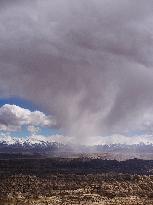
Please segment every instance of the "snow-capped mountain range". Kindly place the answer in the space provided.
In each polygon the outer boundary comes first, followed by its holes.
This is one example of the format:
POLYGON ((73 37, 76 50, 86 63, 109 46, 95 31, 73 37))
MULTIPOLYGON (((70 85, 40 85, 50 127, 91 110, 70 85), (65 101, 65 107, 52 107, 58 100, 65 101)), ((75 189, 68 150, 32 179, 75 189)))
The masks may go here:
POLYGON ((153 144, 146 144, 142 143, 129 145, 125 144, 111 144, 88 146, 83 145, 67 144, 59 143, 59 142, 43 140, 38 138, 33 137, 27 138, 23 138, 1 137, 0 140, 0 153, 26 153, 31 154, 35 153, 40 154, 50 154, 48 155, 55 153, 107 153, 123 155, 133 154, 133 156, 138 156, 146 154, 150 156, 153 155, 153 144))

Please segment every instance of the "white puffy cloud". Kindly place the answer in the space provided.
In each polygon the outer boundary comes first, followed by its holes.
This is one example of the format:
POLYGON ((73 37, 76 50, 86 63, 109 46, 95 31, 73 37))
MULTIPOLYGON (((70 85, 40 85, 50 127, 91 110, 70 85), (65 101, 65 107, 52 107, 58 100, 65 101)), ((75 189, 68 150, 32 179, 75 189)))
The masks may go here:
POLYGON ((14 131, 19 130, 23 127, 21 126, 28 126, 30 130, 28 130, 34 132, 34 127, 36 132, 36 127, 40 126, 41 127, 51 127, 56 126, 56 121, 52 116, 48 116, 43 113, 44 112, 37 111, 33 111, 33 112, 27 109, 25 109, 15 105, 6 104, 1 107, 0 108, 0 130, 3 131, 14 131), (33 127, 33 131, 32 130, 33 127))
POLYGON ((35 134, 39 132, 40 130, 40 128, 36 126, 30 125, 27 127, 27 129, 31 134, 35 134))

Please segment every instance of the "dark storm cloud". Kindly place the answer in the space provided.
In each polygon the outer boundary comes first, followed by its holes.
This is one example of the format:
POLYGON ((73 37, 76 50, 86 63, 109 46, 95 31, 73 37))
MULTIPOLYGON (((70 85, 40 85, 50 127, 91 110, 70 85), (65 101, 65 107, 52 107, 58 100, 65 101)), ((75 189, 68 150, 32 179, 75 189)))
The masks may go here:
POLYGON ((0 1, 1 6, 0 21, 0 93, 2 97, 8 97, 15 95, 31 100, 42 106, 50 113, 54 113, 61 128, 66 135, 72 135, 76 139, 85 136, 103 135, 113 133, 123 133, 130 130, 150 130, 153 124, 153 119, 152 115, 153 109, 153 72, 152 68, 153 64, 153 16, 152 12, 153 4, 153 0, 135 0, 131 1, 127 0, 71 0, 41 1, 37 0, 35 1, 12 1, 0 1))

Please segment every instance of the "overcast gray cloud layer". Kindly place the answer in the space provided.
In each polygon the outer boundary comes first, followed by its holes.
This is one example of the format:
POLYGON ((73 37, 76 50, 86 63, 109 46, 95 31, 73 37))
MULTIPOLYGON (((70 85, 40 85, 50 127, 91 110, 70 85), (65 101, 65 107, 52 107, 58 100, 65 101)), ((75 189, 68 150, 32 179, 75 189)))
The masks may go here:
POLYGON ((50 113, 55 115, 60 127, 66 135, 73 136, 80 139, 82 136, 107 135, 113 133, 121 133, 131 130, 144 130, 148 132, 152 131, 153 119, 153 43, 153 0, 57 0, 42 0, 24 1, 0 0, 0 93, 1 97, 9 97, 13 95, 19 96, 30 100, 42 106, 50 113))

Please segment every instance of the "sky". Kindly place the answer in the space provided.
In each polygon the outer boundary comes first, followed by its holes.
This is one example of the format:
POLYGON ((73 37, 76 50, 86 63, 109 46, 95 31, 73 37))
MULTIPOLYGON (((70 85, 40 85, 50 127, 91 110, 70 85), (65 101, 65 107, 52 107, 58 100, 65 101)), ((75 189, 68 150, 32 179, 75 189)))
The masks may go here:
POLYGON ((58 138, 69 142, 86 144, 128 142, 152 141, 153 125, 153 13, 153 0, 85 0, 58 0, 54 1, 48 0, 28 0, 24 1, 18 0, 0 0, 0 119, 0 130, 4 137, 6 134, 10 136, 28 136, 58 138))

